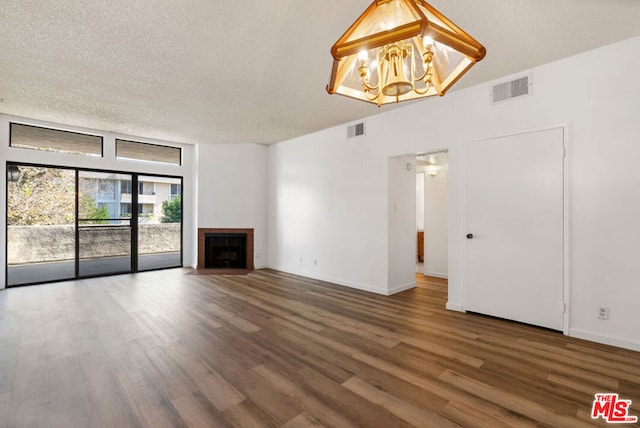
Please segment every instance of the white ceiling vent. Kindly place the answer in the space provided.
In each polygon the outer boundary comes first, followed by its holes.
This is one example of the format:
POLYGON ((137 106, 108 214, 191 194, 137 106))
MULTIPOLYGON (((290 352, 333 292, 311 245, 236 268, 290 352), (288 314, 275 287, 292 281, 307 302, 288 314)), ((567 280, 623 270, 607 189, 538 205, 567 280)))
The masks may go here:
POLYGON ((366 123, 362 122, 349 126, 347 129, 347 137, 350 138, 361 136, 365 135, 365 124, 366 123))
POLYGON ((491 93, 492 103, 499 103, 511 99, 524 96, 531 94, 532 85, 531 80, 531 76, 527 75, 513 80, 494 85, 491 89, 491 93))

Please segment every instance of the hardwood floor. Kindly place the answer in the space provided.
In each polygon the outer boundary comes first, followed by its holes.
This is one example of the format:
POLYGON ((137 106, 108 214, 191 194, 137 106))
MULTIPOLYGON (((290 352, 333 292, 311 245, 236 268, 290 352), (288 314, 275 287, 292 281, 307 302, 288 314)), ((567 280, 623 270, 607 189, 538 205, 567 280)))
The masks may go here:
POLYGON ((245 276, 186 275, 188 268, 4 290, 0 294, 0 427, 226 427, 230 426, 339 427, 555 426, 559 427, 606 426, 606 422, 589 417, 594 393, 615 392, 632 401, 631 415, 640 415, 640 353, 569 338, 554 332, 481 316, 445 311, 446 281, 418 276, 419 287, 389 298, 270 270, 260 270, 245 276))

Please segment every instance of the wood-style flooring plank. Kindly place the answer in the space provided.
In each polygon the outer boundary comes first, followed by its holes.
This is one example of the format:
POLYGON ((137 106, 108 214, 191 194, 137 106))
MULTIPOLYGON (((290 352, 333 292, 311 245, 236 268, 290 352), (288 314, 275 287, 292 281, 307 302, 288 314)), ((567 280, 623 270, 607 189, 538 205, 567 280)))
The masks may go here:
POLYGON ((459 425, 435 413, 416 406, 408 402, 398 398, 355 377, 343 383, 343 386, 349 390, 359 395, 372 403, 384 408, 413 426, 420 427, 459 427, 459 425))
POLYGON ((9 427, 305 427, 357 427, 462 426, 466 427, 605 426, 604 420, 591 420, 590 412, 595 393, 613 392, 632 402, 631 415, 640 415, 640 353, 572 338, 548 330, 489 317, 446 310, 447 280, 416 275, 417 288, 386 297, 269 269, 234 276, 189 275, 190 268, 161 271, 11 289, 0 291, 0 428, 9 427))
POLYGON ((282 428, 325 428, 322 424, 314 418, 305 413, 301 413, 301 414, 297 416, 293 419, 282 426, 282 428))
POLYGON ((544 407, 523 397, 516 396, 505 392, 485 383, 461 375, 451 371, 447 370, 440 376, 440 380, 455 386, 477 396, 499 405, 504 406, 512 411, 516 413, 522 414, 542 423, 554 426, 572 428, 584 427, 588 425, 567 415, 559 414, 544 407))

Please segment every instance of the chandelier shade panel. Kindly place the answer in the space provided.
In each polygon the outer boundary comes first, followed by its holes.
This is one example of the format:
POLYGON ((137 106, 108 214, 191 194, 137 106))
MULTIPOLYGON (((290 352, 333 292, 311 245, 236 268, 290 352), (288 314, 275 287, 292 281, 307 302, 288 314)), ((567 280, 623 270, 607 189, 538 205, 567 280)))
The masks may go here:
POLYGON ((486 51, 483 46, 423 0, 375 0, 332 47, 333 64, 330 81, 326 89, 331 94, 340 94, 380 105, 436 95, 442 96, 462 75, 485 56, 486 51))

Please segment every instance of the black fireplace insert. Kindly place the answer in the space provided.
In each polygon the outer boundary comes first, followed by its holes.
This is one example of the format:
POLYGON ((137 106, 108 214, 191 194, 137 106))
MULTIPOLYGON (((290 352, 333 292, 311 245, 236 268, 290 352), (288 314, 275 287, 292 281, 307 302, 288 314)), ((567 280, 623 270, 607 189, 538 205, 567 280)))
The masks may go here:
POLYGON ((247 269, 247 264, 246 255, 247 237, 246 233, 205 233, 205 268, 209 269, 222 268, 228 268, 247 269))

